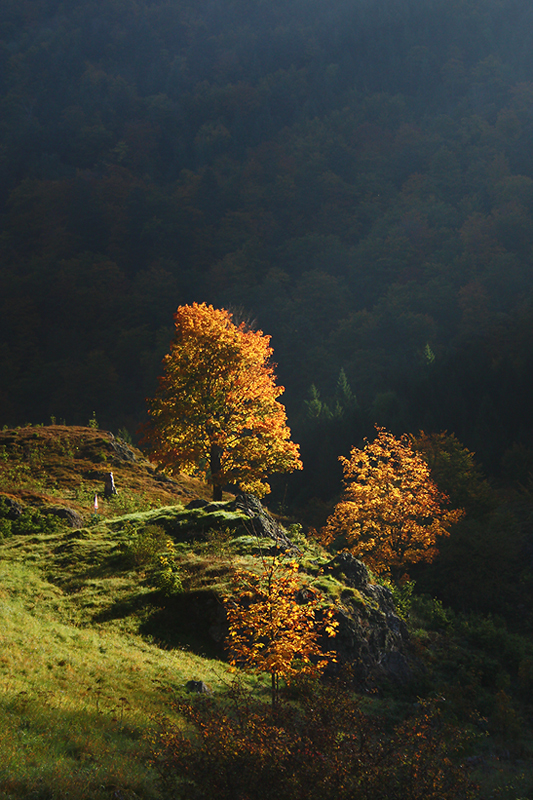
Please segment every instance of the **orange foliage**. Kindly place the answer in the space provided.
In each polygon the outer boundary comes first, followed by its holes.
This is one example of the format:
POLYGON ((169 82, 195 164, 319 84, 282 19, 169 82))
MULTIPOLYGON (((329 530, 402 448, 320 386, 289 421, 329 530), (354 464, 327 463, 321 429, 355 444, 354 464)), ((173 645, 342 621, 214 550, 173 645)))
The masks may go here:
POLYGON ((312 590, 304 590, 301 603, 297 599, 298 593, 302 588, 298 575, 298 564, 295 560, 285 564, 278 558, 274 558, 270 564, 264 562, 262 575, 242 570, 234 573, 234 596, 226 599, 226 612, 229 625, 228 644, 230 662, 258 673, 269 673, 272 678, 272 704, 276 701, 279 678, 290 679, 303 674, 319 676, 330 660, 335 660, 333 652, 323 653, 318 640, 321 633, 334 637, 339 623, 333 619, 335 609, 330 606, 322 609, 317 618, 317 607, 320 601, 320 595, 312 590))
POLYGON ((430 470, 421 455, 414 450, 408 434, 398 439, 384 429, 376 426, 377 436, 373 442, 367 441, 362 449, 352 448, 349 459, 340 456, 344 472, 345 492, 322 532, 324 544, 345 544, 376 573, 396 577, 403 573, 407 565, 424 561, 431 562, 437 554, 436 542, 439 536, 449 536, 449 528, 463 516, 463 510, 446 510, 447 497, 440 493, 430 476, 430 470))
POLYGON ((168 470, 200 475, 213 484, 213 499, 221 499, 223 485, 232 485, 261 497, 270 491, 266 478, 268 473, 301 469, 298 446, 291 441, 284 407, 277 399, 285 390, 275 383, 274 367, 269 363, 273 351, 269 344, 271 338, 260 331, 248 330, 245 323, 233 324, 231 312, 205 304, 180 305, 174 316, 175 333, 170 352, 164 359, 164 370, 156 397, 148 401, 151 423, 146 432, 146 438, 151 444, 155 458, 168 470))

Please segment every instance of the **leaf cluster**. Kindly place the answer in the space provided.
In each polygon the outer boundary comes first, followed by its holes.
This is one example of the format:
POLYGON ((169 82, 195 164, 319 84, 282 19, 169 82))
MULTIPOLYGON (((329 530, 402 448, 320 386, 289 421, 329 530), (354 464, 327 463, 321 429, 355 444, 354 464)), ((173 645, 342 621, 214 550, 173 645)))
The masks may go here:
POLYGON ((339 457, 343 466, 345 487, 344 496, 336 506, 323 531, 324 543, 345 544, 375 572, 384 575, 398 575, 410 565, 422 561, 431 562, 437 554, 437 538, 449 535, 449 528, 463 516, 463 510, 447 510, 447 498, 440 492, 432 479, 427 462, 414 450, 407 434, 399 438, 376 425, 377 435, 372 443, 367 440, 362 449, 353 447, 349 458, 339 457))

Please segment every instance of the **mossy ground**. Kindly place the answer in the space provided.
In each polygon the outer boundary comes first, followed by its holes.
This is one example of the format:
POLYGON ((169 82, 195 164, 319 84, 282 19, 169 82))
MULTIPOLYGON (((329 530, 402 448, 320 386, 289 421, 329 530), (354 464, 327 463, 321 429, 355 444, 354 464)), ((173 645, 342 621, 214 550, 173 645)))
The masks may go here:
MULTIPOLYGON (((129 446, 135 458, 128 462, 118 457, 109 434, 88 428, 49 426, 0 432, 0 493, 26 507, 67 506, 80 513, 87 526, 76 531, 60 523, 45 531, 6 536, 0 543, 0 797, 5 798, 157 798, 161 792, 148 761, 153 715, 171 714, 170 701, 183 695, 188 680, 204 681, 216 693, 223 693, 235 677, 219 654, 206 653, 210 643, 200 636, 187 636, 186 613, 178 602, 162 603, 161 593, 146 580, 149 565, 132 561, 128 548, 137 531, 154 521, 150 509, 163 507, 158 516, 183 521, 182 503, 198 497, 209 498, 210 488, 196 480, 181 476, 171 482, 162 477, 138 450, 129 446), (107 501, 102 498, 104 472, 113 471, 119 495, 107 501), (99 495, 99 511, 94 510, 94 494, 99 495)), ((178 555, 181 562, 188 562, 192 590, 210 589, 220 578, 220 569, 194 549, 194 536, 178 555)), ((205 539, 207 549, 216 547, 214 533, 205 539)), ((248 680, 261 691, 261 682, 252 677, 248 680)), ((190 519, 200 521, 198 511, 190 519)), ((199 523, 195 536, 203 533, 199 523)))

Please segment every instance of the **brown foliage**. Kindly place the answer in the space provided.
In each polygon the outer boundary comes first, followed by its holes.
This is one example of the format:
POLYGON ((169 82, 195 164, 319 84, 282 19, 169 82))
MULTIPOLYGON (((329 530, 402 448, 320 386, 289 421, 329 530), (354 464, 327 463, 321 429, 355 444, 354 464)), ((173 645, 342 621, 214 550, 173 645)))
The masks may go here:
POLYGON ((215 797, 219 800, 392 800, 467 800, 475 795, 466 770, 456 759, 463 740, 460 732, 444 723, 437 708, 421 704, 418 712, 390 732, 382 720, 365 714, 343 683, 311 692, 298 707, 283 705, 273 709, 264 704, 254 703, 238 689, 233 689, 233 707, 224 707, 212 700, 179 704, 176 709, 183 716, 185 725, 162 720, 153 741, 153 762, 171 798, 194 800, 215 797))

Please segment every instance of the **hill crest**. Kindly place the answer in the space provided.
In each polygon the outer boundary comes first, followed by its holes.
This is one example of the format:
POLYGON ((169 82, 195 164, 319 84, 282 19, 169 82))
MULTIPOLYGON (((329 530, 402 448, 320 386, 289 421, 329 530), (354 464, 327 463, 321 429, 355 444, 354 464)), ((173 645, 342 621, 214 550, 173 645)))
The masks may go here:
POLYGON ((63 506, 70 508, 83 516, 94 512, 94 497, 98 496, 99 512, 104 516, 147 509, 159 506, 186 503, 195 498, 210 499, 210 487, 199 480, 183 475, 172 478, 157 469, 140 449, 107 431, 86 427, 59 425, 18 427, 0 430, 0 483, 3 495, 12 501, 40 508, 63 506), (118 493, 116 497, 107 500, 103 497, 105 475, 112 471, 118 493))

